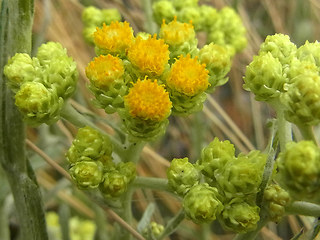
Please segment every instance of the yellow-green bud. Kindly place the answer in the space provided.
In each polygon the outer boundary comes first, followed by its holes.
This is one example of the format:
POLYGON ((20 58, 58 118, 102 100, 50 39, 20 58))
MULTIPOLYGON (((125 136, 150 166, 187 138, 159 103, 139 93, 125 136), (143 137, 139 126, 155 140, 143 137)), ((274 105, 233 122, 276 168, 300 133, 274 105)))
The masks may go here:
POLYGON ((206 69, 209 70, 209 81, 210 85, 206 91, 210 93, 214 91, 215 87, 220 86, 226 83, 228 79, 226 76, 229 71, 230 71, 231 67, 231 58, 228 51, 225 47, 217 45, 213 43, 208 44, 210 45, 205 45, 199 52, 199 60, 202 64, 206 64, 206 69))
POLYGON ((202 173, 206 176, 212 178, 210 179, 215 179, 215 174, 214 174, 217 169, 222 169, 228 161, 232 161, 235 156, 235 150, 234 145, 229 142, 228 140, 224 141, 219 141, 219 139, 215 138, 207 147, 203 148, 203 149, 201 153, 201 157, 198 162, 202 170, 202 173))
POLYGON ((277 177, 281 186, 285 189, 289 191, 290 196, 297 200, 304 200, 311 201, 315 198, 319 191, 320 183, 320 167, 319 163, 320 159, 320 152, 318 147, 311 141, 301 141, 297 143, 291 142, 286 145, 286 150, 280 154, 277 160, 278 166, 278 172, 277 177))
POLYGON ((220 213, 223 209, 223 206, 220 200, 220 196, 217 189, 213 187, 211 187, 206 183, 202 183, 191 188, 188 193, 184 196, 183 203, 183 208, 187 216, 194 222, 199 224, 204 223, 208 223, 215 220, 220 213))
POLYGON ((70 175, 74 182, 75 182, 79 189, 92 189, 97 188, 102 181, 103 179, 103 166, 101 162, 95 161, 97 162, 91 161, 83 161, 79 162, 76 162, 69 170, 70 175))
POLYGON ((110 139, 105 135, 100 134, 98 131, 88 126, 85 127, 79 129, 77 135, 73 141, 71 146, 67 153, 67 158, 70 163, 73 164, 80 161, 90 161, 98 160, 102 157, 107 157, 111 158, 112 150, 112 145, 110 139))
POLYGON ((297 55, 298 59, 302 61, 307 61, 316 65, 318 69, 319 74, 320 72, 320 43, 317 41, 313 42, 315 43, 310 43, 307 41, 306 40, 305 44, 298 48, 297 55))
POLYGON ((159 237, 162 233, 164 230, 164 226, 155 222, 152 221, 150 224, 151 225, 151 229, 152 233, 155 237, 159 237))
POLYGON ((193 26, 194 26, 196 31, 197 31, 201 30, 202 26, 202 18, 200 10, 198 6, 192 7, 192 6, 190 7, 185 7, 179 11, 178 10, 177 16, 179 21, 182 22, 187 23, 192 22, 193 26))
POLYGON ((103 9, 101 10, 102 16, 102 22, 100 24, 104 23, 108 25, 109 23, 110 25, 112 21, 121 21, 121 15, 117 8, 111 8, 107 9, 103 9))
POLYGON ((29 55, 25 53, 16 53, 13 57, 9 59, 8 63, 5 65, 4 70, 4 74, 8 79, 8 85, 12 91, 16 93, 19 89, 22 84, 26 82, 36 81, 35 80, 39 74, 40 65, 39 61, 35 58, 31 59, 29 55))
POLYGON ((36 57, 39 59, 40 63, 42 66, 49 65, 54 58, 58 58, 67 56, 67 50, 64 48, 63 48, 61 44, 57 42, 49 42, 42 44, 38 49, 36 57))
POLYGON ((250 205, 241 198, 235 198, 228 203, 224 205, 224 209, 219 217, 219 221, 224 228, 238 233, 243 233, 255 230, 257 226, 257 224, 260 219, 259 213, 261 209, 255 205, 250 205))
POLYGON ((177 14, 172 2, 167 0, 161 0, 153 3, 152 7, 153 11, 153 15, 155 22, 159 25, 161 25, 164 19, 167 23, 168 22, 172 21, 177 14))
POLYGON ((216 9, 211 6, 207 5, 201 5, 199 8, 200 13, 202 20, 202 24, 201 29, 202 29, 207 32, 209 32, 212 25, 216 24, 217 19, 218 21, 219 15, 216 9))
POLYGON ((248 153, 250 154, 245 155, 241 153, 238 157, 226 163, 223 168, 218 170, 215 174, 216 179, 219 186, 224 190, 226 197, 231 198, 238 197, 242 197, 249 194, 256 194, 259 190, 266 161, 267 155, 260 153, 260 151, 255 150, 248 153))
POLYGON ((284 215, 285 213, 285 206, 289 203, 290 199, 289 193, 287 192, 278 185, 274 184, 269 184, 271 185, 268 185, 264 192, 264 198, 270 219, 275 222, 279 222, 284 215))
POLYGON ((200 0, 174 0, 172 1, 175 8, 180 11, 181 10, 182 10, 187 7, 194 7, 198 6, 198 1, 200 0))
POLYGON ((178 159, 176 158, 172 160, 172 161, 169 168, 167 170, 168 186, 178 194, 183 196, 184 195, 189 191, 191 187, 198 184, 201 176, 199 171, 195 167, 195 166, 188 161, 188 158, 184 158, 178 159))
POLYGON ((116 169, 118 170, 120 174, 124 175, 127 179, 128 183, 132 182, 135 179, 136 175, 136 167, 134 163, 133 162, 129 162, 123 163, 125 162, 120 162, 120 163, 116 165, 116 169))
POLYGON ((265 41, 261 44, 259 54, 264 54, 269 52, 271 53, 273 57, 277 58, 279 60, 283 67, 286 67, 286 65, 290 64, 291 60, 295 57, 297 50, 297 48, 295 44, 290 41, 290 37, 288 35, 280 34, 276 34, 274 35, 270 35, 266 37, 265 41))
POLYGON ((94 45, 93 36, 94 32, 96 31, 96 27, 94 26, 90 26, 83 28, 83 29, 82 33, 85 40, 88 44, 94 45))
POLYGON ((129 182, 127 177, 119 172, 118 170, 115 170, 107 172, 103 175, 104 179, 99 188, 104 197, 109 198, 119 197, 121 195, 127 191, 127 187, 129 182))
POLYGON ((32 126, 36 126, 42 124, 42 123, 51 124, 55 122, 59 119, 61 110, 64 102, 62 98, 58 97, 57 93, 53 90, 48 89, 42 84, 38 82, 26 82, 21 86, 20 90, 16 93, 15 98, 15 103, 18 108, 23 115, 25 121, 32 126))
POLYGON ((271 53, 266 53, 266 54, 255 56, 253 60, 247 67, 244 79, 245 84, 242 86, 247 90, 253 92, 255 95, 255 99, 259 101, 270 101, 274 99, 279 98, 280 94, 284 92, 284 85, 288 80, 283 72, 282 64, 280 63, 279 59, 275 58, 271 53))
POLYGON ((101 25, 103 21, 102 11, 99 9, 93 6, 91 6, 84 8, 84 10, 82 12, 82 20, 85 26, 92 26, 96 27, 101 25))
POLYGON ((320 96, 320 77, 317 72, 313 70, 312 66, 308 71, 304 70, 303 69, 303 73, 297 76, 291 80, 291 83, 285 86, 287 91, 281 95, 281 101, 286 107, 285 116, 287 120, 298 125, 317 125, 320 121, 320 104, 319 100, 320 96))

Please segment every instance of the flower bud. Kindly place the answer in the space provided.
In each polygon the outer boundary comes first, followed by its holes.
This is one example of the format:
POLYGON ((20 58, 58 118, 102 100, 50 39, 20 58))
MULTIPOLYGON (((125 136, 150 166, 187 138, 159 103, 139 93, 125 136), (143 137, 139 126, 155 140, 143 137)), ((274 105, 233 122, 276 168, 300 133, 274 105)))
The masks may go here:
POLYGON ((188 193, 184 196, 183 203, 183 208, 187 216, 194 222, 198 224, 204 223, 208 223, 215 220, 220 213, 223 209, 223 206, 220 200, 220 196, 217 189, 213 187, 210 187, 207 183, 203 183, 194 186, 190 189, 188 193))
POLYGON ((58 96, 55 90, 50 90, 46 88, 43 84, 36 82, 27 82, 21 85, 20 90, 16 93, 15 98, 15 103, 18 108, 23 115, 24 119, 29 125, 36 126, 42 124, 42 123, 51 124, 57 121, 64 102, 62 98, 58 96))
POLYGON ((218 169, 222 169, 228 161, 233 161, 235 153, 235 149, 233 144, 231 144, 228 140, 224 141, 219 141, 219 139, 215 138, 207 147, 203 148, 203 149, 201 153, 201 157, 197 163, 201 166, 202 172, 205 176, 215 179, 215 171, 218 169))
POLYGON ((71 146, 67 153, 67 158, 70 163, 73 164, 80 161, 88 161, 92 160, 93 161, 97 160, 103 156, 107 158, 107 156, 111 158, 112 150, 112 145, 110 139, 105 135, 100 134, 98 131, 88 126, 79 129, 77 135, 73 141, 71 146))
POLYGON ((70 176, 80 189, 92 189, 97 188, 102 181, 103 179, 103 167, 101 162, 95 161, 97 162, 91 161, 79 161, 81 162, 76 162, 69 170, 70 176))
POLYGON ((209 32, 212 26, 218 21, 219 15, 216 9, 211 6, 207 5, 201 5, 199 8, 201 19, 202 17, 202 23, 201 30, 202 28, 205 32, 209 32))
POLYGON ((187 7, 196 7, 198 5, 198 1, 200 0, 174 0, 172 1, 175 8, 180 11, 181 10, 182 10, 187 7))
POLYGON ((134 163, 133 162, 129 162, 123 163, 125 162, 120 162, 120 163, 116 165, 116 169, 118 170, 120 174, 124 175, 127 179, 128 183, 132 182, 135 179, 136 175, 136 167, 134 163))
POLYGON ((259 213, 261 209, 255 205, 250 205, 241 198, 235 198, 228 203, 224 205, 224 209, 219 217, 219 221, 224 228, 238 233, 243 233, 255 230, 257 226, 257 224, 260 219, 259 213))
POLYGON ((209 70, 209 81, 210 85, 206 91, 210 93, 214 91, 215 87, 220 86, 226 83, 228 79, 226 76, 229 71, 230 71, 231 65, 231 58, 226 48, 212 43, 208 44, 210 45, 205 45, 199 52, 199 60, 201 63, 206 65, 206 69, 209 70))
POLYGON ((200 179, 201 176, 199 171, 195 168, 195 166, 188 161, 188 158, 176 159, 176 158, 172 160, 172 161, 169 168, 167 170, 168 186, 172 189, 178 194, 182 196, 186 194, 190 189, 190 188, 199 183, 200 179))
POLYGON ((91 6, 84 8, 84 10, 82 12, 82 22, 83 22, 85 26, 94 26, 96 27, 102 25, 103 20, 102 11, 99 9, 93 6, 91 6))
POLYGON ((180 22, 187 23, 192 22, 193 26, 194 26, 196 31, 202 30, 202 18, 200 10, 198 6, 192 6, 190 7, 185 7, 179 11, 178 10, 177 16, 180 22))
POLYGON ((291 142, 286 145, 286 150, 280 154, 277 160, 278 166, 278 172, 277 177, 281 186, 286 189, 295 200, 303 200, 312 201, 316 196, 318 192, 320 185, 320 165, 319 167, 320 153, 319 148, 311 141, 301 141, 297 143, 291 142))
POLYGON ((320 43, 317 41, 313 42, 315 43, 310 43, 307 41, 306 40, 305 44, 298 48, 297 52, 297 56, 300 61, 306 61, 312 63, 313 63, 317 66, 318 70, 318 73, 320 73, 320 43))
POLYGON ((38 77, 39 73, 40 65, 39 61, 35 58, 31 59, 29 55, 25 53, 16 53, 13 57, 9 59, 8 63, 5 65, 4 70, 4 74, 8 79, 8 85, 12 91, 16 93, 19 89, 22 84, 26 82, 30 82, 35 80, 38 77))
POLYGON ((265 164, 266 163, 267 155, 260 153, 260 151, 255 150, 248 153, 250 154, 245 155, 241 153, 235 158, 231 161, 227 161, 223 168, 215 172, 215 176, 219 185, 224 191, 227 198, 242 197, 245 195, 254 194, 258 193, 261 182, 265 164))
POLYGON ((285 213, 285 206, 289 203, 290 199, 288 192, 287 192, 278 185, 274 184, 270 184, 265 190, 264 193, 264 199, 266 203, 268 211, 267 211, 269 216, 271 220, 275 222, 279 222, 284 215, 285 213))
POLYGON ((282 65, 284 67, 289 64, 290 64, 291 60, 295 57, 297 50, 297 48, 295 44, 291 42, 289 37, 288 35, 280 34, 276 34, 274 35, 270 35, 266 37, 265 41, 261 44, 259 54, 271 53, 273 57, 278 59, 282 65))
POLYGON ((104 177, 104 179, 99 188, 104 197, 109 198, 119 197, 121 195, 127 191, 127 187, 129 182, 126 176, 125 176, 118 171, 117 170, 113 170, 113 171, 106 172, 103 177, 104 177))
POLYGON ((278 59, 278 58, 273 57, 271 53, 266 53, 266 54, 255 56, 252 62, 247 67, 244 79, 245 84, 242 86, 248 91, 252 91, 255 95, 255 99, 259 101, 270 101, 280 96, 280 94, 284 92, 284 85, 288 80, 283 72, 282 65, 278 59))
POLYGON ((177 14, 172 2, 167 0, 161 0, 153 3, 152 7, 153 11, 153 17, 155 21, 158 25, 161 25, 164 19, 167 23, 168 22, 172 21, 177 14))

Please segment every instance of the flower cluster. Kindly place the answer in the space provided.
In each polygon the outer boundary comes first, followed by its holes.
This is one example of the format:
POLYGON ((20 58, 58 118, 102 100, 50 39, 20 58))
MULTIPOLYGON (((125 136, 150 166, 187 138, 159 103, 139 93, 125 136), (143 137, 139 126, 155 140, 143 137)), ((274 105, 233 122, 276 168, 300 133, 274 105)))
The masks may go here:
POLYGON ((201 110, 206 97, 206 92, 212 92, 216 87, 225 83, 227 79, 226 75, 230 69, 231 57, 226 48, 213 44, 207 45, 198 50, 196 36, 192 24, 179 22, 175 19, 167 24, 163 23, 158 36, 142 33, 135 35, 128 22, 113 21, 109 25, 105 24, 93 33, 95 49, 98 56, 91 61, 86 68, 86 75, 90 81, 89 88, 95 97, 93 102, 97 107, 102 108, 108 113, 118 113, 122 119, 123 128, 132 141, 139 140, 150 141, 164 134, 168 121, 168 117, 172 114, 186 116, 197 111, 201 110))
POLYGON ((290 40, 289 36, 281 34, 276 34, 267 37, 265 41, 261 46, 258 56, 255 56, 253 60, 247 68, 246 74, 244 78, 245 83, 244 88, 254 93, 257 100, 261 101, 265 101, 272 104, 282 105, 287 120, 298 125, 307 125, 311 126, 320 123, 320 104, 318 100, 320 97, 320 79, 319 70, 320 42, 309 43, 308 40, 305 44, 298 48, 290 40))
POLYGON ((112 160, 112 145, 109 138, 105 135, 103 135, 93 128, 86 126, 88 127, 80 128, 74 140, 66 155, 70 165, 69 172, 73 180, 80 189, 92 189, 99 188, 100 192, 107 198, 117 197, 124 193, 127 189, 128 184, 135 178, 135 166, 132 162, 115 164, 112 160))
POLYGON ((89 6, 84 9, 82 13, 82 21, 84 25, 83 32, 84 39, 90 44, 93 44, 93 35, 96 30, 97 27, 102 27, 103 23, 108 24, 109 24, 113 21, 119 21, 121 20, 121 16, 119 11, 115 8, 103 9, 99 9, 93 6, 89 6))
POLYGON ((259 192, 267 156, 255 150, 247 154, 241 153, 235 157, 235 147, 228 141, 220 141, 216 137, 208 146, 203 149, 199 160, 194 164, 189 163, 187 158, 179 159, 173 159, 167 173, 169 187, 175 192, 183 197, 183 207, 188 217, 193 221, 197 223, 211 222, 216 219, 227 229, 237 232, 247 232, 255 229, 260 218, 259 215, 260 209, 256 204, 256 195, 259 192))
POLYGON ((166 0, 162 0, 153 2, 153 14, 155 21, 160 25, 164 23, 162 21, 169 22, 177 18, 180 22, 187 23, 192 22, 196 31, 203 31, 207 33, 207 43, 213 43, 226 47, 231 55, 232 55, 244 49, 247 44, 247 40, 245 35, 246 31, 239 16, 232 8, 228 7, 223 8, 219 11, 212 7, 207 5, 198 5, 198 0, 172 0, 174 1, 166 0))
POLYGON ((72 58, 67 55, 67 51, 59 43, 49 42, 40 46, 36 57, 31 58, 28 54, 22 53, 18 53, 10 59, 4 68, 4 73, 8 80, 8 85, 15 94, 15 104, 23 115, 25 121, 29 124, 35 126, 39 125, 43 123, 51 124, 58 120, 64 103, 75 91, 78 78, 78 72, 75 63, 72 58))

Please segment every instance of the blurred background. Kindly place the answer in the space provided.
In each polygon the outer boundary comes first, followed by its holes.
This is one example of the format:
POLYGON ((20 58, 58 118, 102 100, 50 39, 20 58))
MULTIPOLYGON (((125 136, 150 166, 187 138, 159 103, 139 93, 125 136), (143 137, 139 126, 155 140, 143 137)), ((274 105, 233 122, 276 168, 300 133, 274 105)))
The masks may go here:
MULTIPOLYGON (((242 88, 245 70, 267 35, 278 33, 288 34, 293 42, 299 47, 307 40, 313 42, 320 38, 320 0, 315 0, 212 0, 198 2, 220 9, 226 6, 230 6, 235 9, 240 16, 247 31, 248 46, 234 57, 228 83, 218 88, 206 102, 204 110, 189 117, 170 117, 170 123, 166 135, 157 141, 149 144, 144 149, 138 169, 138 175, 165 178, 167 168, 172 158, 189 157, 193 163, 197 160, 202 148, 217 137, 221 140, 230 140, 235 146, 238 152, 247 152, 253 149, 264 150, 267 144, 269 133, 267 125, 268 120, 274 116, 274 112, 265 104, 254 100, 253 96, 242 88)), ((95 55, 94 48, 85 42, 82 34, 83 28, 81 17, 83 9, 88 6, 94 6, 98 8, 117 8, 121 14, 123 20, 128 21, 136 33, 145 30, 146 25, 145 6, 149 1, 136 0, 35 0, 34 38, 33 45, 34 53, 41 44, 48 41, 56 41, 61 43, 77 63, 80 76, 77 93, 73 99, 74 103, 78 110, 87 115, 112 134, 109 123, 116 123, 119 118, 115 115, 106 115, 103 110, 94 108, 90 101, 92 96, 86 87, 88 81, 85 75, 85 68, 95 55)), ((53 169, 49 167, 34 151, 29 149, 29 156, 36 170, 39 183, 44 190, 45 207, 49 211, 69 213, 64 217, 77 216, 83 219, 89 219, 93 220, 96 213, 94 209, 81 194, 53 169)), ((75 127, 63 120, 52 126, 41 126, 36 129, 28 128, 28 138, 53 159, 65 167, 68 167, 64 155, 77 131, 75 127)), ((139 219, 150 202, 158 202, 154 217, 155 222, 163 224, 180 209, 180 201, 168 194, 149 190, 138 190, 135 194, 133 202, 135 218, 139 219)), ((302 230, 310 228, 310 218, 290 216, 277 224, 271 223, 260 232, 259 239, 289 239, 302 230)), ((174 239, 206 239, 201 237, 202 228, 186 220, 174 235, 169 238, 174 239)), ((231 239, 235 235, 222 230, 215 222, 211 227, 210 239, 231 239)), ((198 32, 199 48, 205 44, 205 35, 198 32)), ((106 223, 108 228, 112 228, 112 222, 106 223)), ((14 232, 14 220, 12 226, 14 232)))

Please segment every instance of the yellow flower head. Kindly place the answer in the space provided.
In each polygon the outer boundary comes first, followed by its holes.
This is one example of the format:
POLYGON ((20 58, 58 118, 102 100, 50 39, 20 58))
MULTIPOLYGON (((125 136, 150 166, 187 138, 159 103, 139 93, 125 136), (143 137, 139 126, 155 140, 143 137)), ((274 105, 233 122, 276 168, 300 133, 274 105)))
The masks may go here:
POLYGON ((168 92, 165 90, 163 85, 158 85, 156 80, 152 81, 149 79, 144 79, 142 82, 139 78, 138 80, 129 91, 129 94, 125 98, 125 103, 129 110, 130 115, 135 118, 139 118, 144 120, 161 121, 168 117, 170 113, 172 105, 171 101, 170 101, 168 92))
POLYGON ((169 55, 170 53, 168 49, 168 45, 165 44, 163 39, 156 39, 156 33, 152 38, 150 35, 148 39, 144 39, 138 35, 135 42, 128 50, 127 54, 129 61, 143 73, 148 74, 155 76, 158 76, 162 74, 169 59, 169 55))
POLYGON ((112 54, 125 53, 126 49, 132 45, 134 39, 133 32, 133 31, 128 22, 120 22, 116 21, 110 23, 112 24, 108 25, 104 24, 102 28, 97 28, 96 32, 94 32, 94 42, 97 47, 107 52, 112 54))
POLYGON ((175 90, 188 96, 193 96, 204 91, 208 88, 209 84, 208 80, 209 78, 208 71, 205 67, 205 64, 200 64, 196 58, 192 59, 189 54, 185 57, 181 55, 179 59, 172 65, 169 75, 167 79, 167 85, 173 90, 175 90))
POLYGON ((94 60, 90 62, 86 68, 86 74, 89 79, 94 86, 100 89, 107 90, 111 83, 115 80, 121 78, 124 73, 124 67, 121 59, 108 54, 107 56, 102 55, 98 57, 94 58, 94 60))
POLYGON ((168 24, 167 25, 163 19, 163 22, 160 31, 159 36, 164 39, 165 43, 169 44, 170 45, 179 45, 194 39, 195 37, 195 33, 194 28, 192 24, 178 22, 176 16, 173 21, 172 21, 168 24))

